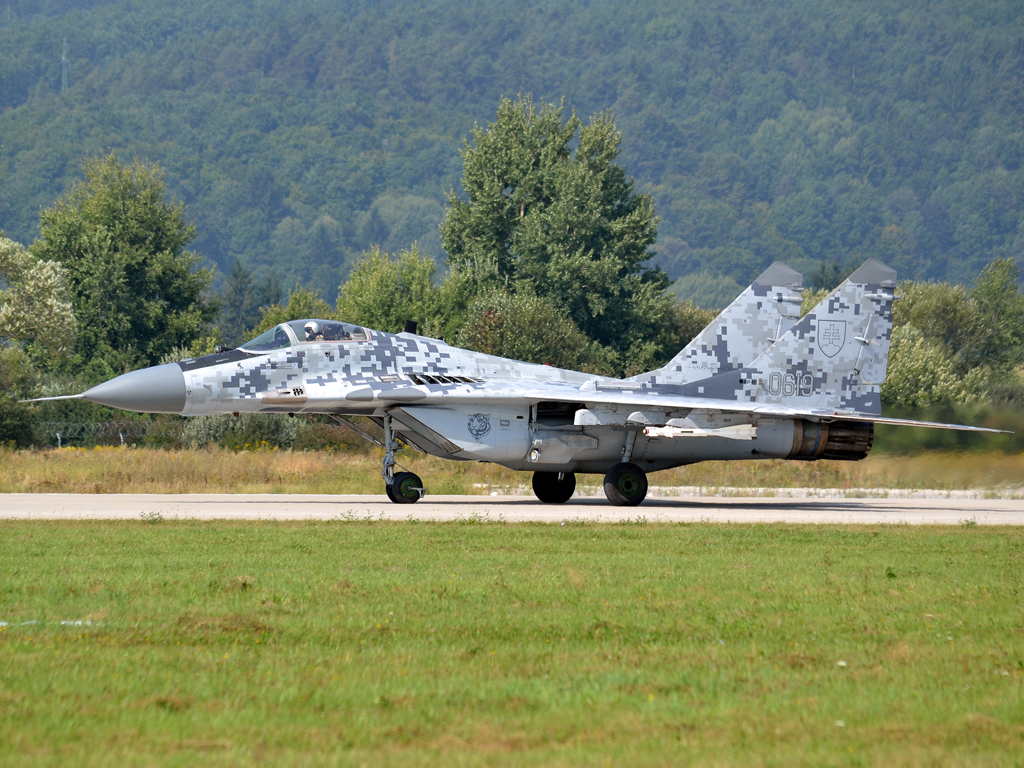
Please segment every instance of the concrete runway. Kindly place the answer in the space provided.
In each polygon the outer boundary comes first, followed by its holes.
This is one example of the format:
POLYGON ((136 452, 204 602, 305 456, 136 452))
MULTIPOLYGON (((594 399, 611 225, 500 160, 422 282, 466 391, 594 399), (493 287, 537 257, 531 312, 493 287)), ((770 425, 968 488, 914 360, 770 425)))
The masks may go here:
POLYGON ((543 505, 530 496, 429 496, 415 505, 395 505, 383 495, 348 495, 344 496, 208 494, 185 495, 135 494, 0 494, 0 519, 41 520, 133 520, 161 518, 165 520, 422 520, 445 521, 476 519, 487 521, 560 523, 581 521, 610 523, 642 519, 652 523, 710 522, 723 523, 873 524, 956 525, 970 520, 979 525, 1024 525, 1024 500, 935 498, 788 498, 698 497, 649 498, 637 508, 613 507, 602 498, 575 498, 563 505, 543 505))

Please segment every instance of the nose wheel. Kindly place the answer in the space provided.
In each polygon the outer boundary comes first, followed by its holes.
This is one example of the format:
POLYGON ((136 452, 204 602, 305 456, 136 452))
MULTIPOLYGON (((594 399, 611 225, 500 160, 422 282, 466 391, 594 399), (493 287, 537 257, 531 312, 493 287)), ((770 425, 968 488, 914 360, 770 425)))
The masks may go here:
POLYGON ((611 503, 618 506, 634 506, 640 504, 646 496, 648 489, 648 484, 646 473, 637 465, 630 463, 620 463, 613 466, 605 476, 604 489, 606 496, 611 503))
POLYGON ((416 474, 408 472, 400 472, 395 475, 391 485, 386 485, 386 491, 389 498, 392 502, 402 504, 410 504, 419 501, 424 491, 422 481, 416 474))
POLYGON ((410 504, 419 501, 424 492, 422 480, 416 474, 408 472, 395 473, 395 452, 400 446, 395 438, 390 414, 386 414, 383 419, 384 437, 383 445, 385 453, 382 465, 382 473, 385 483, 385 492, 391 502, 402 504, 410 504))

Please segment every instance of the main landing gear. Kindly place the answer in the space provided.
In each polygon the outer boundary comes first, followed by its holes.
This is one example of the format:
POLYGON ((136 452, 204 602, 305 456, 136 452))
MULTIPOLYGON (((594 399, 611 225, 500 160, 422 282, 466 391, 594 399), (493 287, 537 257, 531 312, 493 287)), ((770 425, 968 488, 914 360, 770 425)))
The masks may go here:
POLYGON ((648 489, 648 484, 646 473, 638 466, 628 462, 614 465, 607 473, 604 480, 604 489, 606 496, 611 503, 620 506, 634 506, 640 504, 646 496, 648 489))
MULTIPOLYGON (((639 504, 645 499, 648 489, 646 473, 638 466, 631 463, 625 462, 614 465, 607 473, 604 480, 604 488, 606 496, 611 503, 618 506, 634 506, 639 504)), ((555 504, 564 503, 570 499, 576 487, 576 479, 573 473, 548 472, 538 471, 533 474, 532 484, 535 495, 542 503, 555 504)))
POLYGON ((564 503, 570 499, 576 487, 576 479, 573 473, 539 471, 534 473, 532 483, 534 492, 538 499, 544 503, 557 504, 564 503))
POLYGON ((410 504, 419 501, 424 491, 422 480, 416 474, 409 472, 394 473, 395 463, 394 452, 400 447, 394 437, 391 415, 384 415, 384 444, 385 453, 383 461, 382 472, 385 483, 386 494, 392 502, 402 504, 410 504))

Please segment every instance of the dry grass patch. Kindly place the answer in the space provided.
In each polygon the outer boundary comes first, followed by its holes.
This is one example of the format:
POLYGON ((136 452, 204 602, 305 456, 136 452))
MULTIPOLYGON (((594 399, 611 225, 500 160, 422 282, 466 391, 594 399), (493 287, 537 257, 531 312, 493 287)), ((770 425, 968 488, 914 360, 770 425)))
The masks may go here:
MULTIPOLYGON (((380 457, 375 453, 267 451, 235 452, 219 448, 196 450, 101 448, 20 451, 0 450, 0 492, 123 493, 266 493, 381 494, 380 457)), ((1024 455, 948 453, 903 457, 876 454, 861 462, 791 462, 778 460, 731 462, 708 462, 651 474, 651 486, 696 486, 710 488, 775 488, 800 487, 845 489, 880 488, 959 490, 1021 488, 1024 476, 1024 455)), ((423 477, 432 495, 516 492, 530 494, 530 473, 511 471, 496 465, 449 461, 405 452, 399 456, 400 464, 423 477)), ((579 477, 580 486, 597 494, 601 478, 593 474, 579 477)))

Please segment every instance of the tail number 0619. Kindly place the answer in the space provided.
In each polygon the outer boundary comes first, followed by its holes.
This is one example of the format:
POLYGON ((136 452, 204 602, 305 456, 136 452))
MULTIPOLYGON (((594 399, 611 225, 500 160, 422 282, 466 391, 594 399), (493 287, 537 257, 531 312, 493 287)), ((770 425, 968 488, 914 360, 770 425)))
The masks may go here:
POLYGON ((768 392, 773 395, 792 396, 810 396, 813 392, 813 376, 809 373, 797 374, 792 372, 784 374, 777 372, 772 372, 768 378, 767 387, 768 392))

